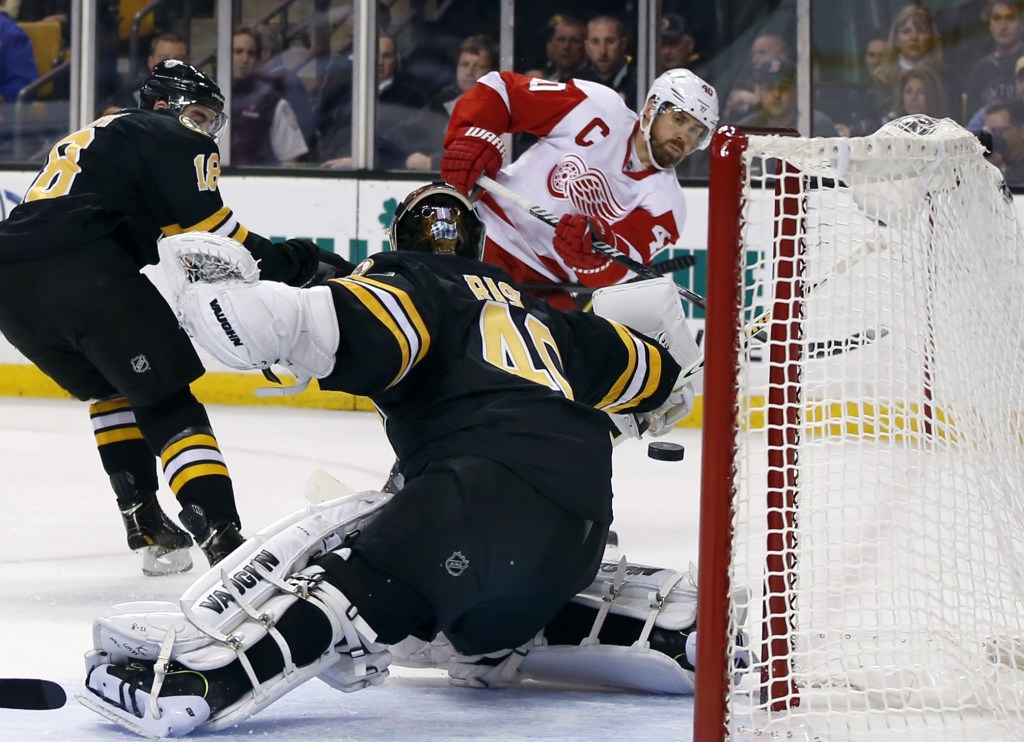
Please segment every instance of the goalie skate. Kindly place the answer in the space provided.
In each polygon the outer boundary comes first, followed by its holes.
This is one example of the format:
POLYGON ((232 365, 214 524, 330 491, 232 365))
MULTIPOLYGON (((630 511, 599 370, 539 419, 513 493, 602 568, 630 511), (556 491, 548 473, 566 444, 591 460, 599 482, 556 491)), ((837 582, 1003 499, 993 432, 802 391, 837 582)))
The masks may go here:
POLYGON ((87 664, 93 663, 86 680, 86 689, 93 695, 79 694, 75 699, 82 705, 124 729, 147 738, 177 737, 186 735, 208 719, 210 715, 209 705, 203 697, 196 695, 179 695, 154 698, 150 693, 132 684, 132 666, 120 667, 104 662, 109 658, 104 652, 93 652, 87 659, 87 664))

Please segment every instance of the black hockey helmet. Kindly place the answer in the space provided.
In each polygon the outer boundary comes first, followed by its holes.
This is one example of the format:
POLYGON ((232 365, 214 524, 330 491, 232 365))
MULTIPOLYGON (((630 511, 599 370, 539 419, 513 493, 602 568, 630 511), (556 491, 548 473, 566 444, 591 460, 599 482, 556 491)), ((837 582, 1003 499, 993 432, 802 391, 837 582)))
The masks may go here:
POLYGON ((437 181, 412 191, 397 208, 389 229, 389 239, 392 250, 401 250, 455 255, 479 260, 483 249, 485 229, 471 201, 455 188, 442 181, 437 181))
POLYGON ((224 114, 224 96, 215 80, 191 65, 179 60, 170 59, 159 62, 153 69, 139 89, 140 108, 153 109, 157 101, 165 100, 172 111, 178 113, 187 106, 193 104, 201 105, 214 111, 217 117, 209 133, 214 136, 220 131, 226 118, 224 114))

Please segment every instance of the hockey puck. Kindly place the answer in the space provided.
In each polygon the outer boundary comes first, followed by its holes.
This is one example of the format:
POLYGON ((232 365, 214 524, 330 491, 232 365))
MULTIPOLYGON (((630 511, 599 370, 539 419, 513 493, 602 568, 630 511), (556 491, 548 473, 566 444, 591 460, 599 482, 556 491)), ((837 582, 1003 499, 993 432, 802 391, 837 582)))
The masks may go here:
POLYGON ((648 457, 653 459, 665 461, 680 461, 684 459, 685 450, 682 445, 671 442, 663 441, 653 442, 648 445, 648 457))

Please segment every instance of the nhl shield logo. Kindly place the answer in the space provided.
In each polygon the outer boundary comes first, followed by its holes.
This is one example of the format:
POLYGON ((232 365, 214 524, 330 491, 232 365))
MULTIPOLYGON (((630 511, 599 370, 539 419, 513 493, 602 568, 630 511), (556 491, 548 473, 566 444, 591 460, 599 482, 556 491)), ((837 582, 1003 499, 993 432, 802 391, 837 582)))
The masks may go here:
POLYGON ((448 573, 456 577, 460 576, 469 566, 469 561, 461 552, 456 551, 445 561, 445 567, 448 573))
POLYGON ((135 373, 140 374, 147 372, 150 368, 150 364, 145 355, 141 354, 131 359, 130 363, 132 368, 135 373))

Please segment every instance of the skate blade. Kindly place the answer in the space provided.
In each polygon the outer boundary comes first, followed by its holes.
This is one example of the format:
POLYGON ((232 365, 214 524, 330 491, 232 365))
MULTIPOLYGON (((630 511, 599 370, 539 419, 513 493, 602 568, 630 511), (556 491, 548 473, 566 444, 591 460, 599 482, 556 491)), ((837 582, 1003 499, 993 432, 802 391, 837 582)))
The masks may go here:
POLYGON ((157 739, 166 735, 157 730, 147 729, 141 724, 139 719, 118 708, 92 697, 83 694, 79 694, 74 697, 81 705, 98 714, 124 729, 146 738, 157 739))
POLYGON ((153 545, 141 548, 136 551, 142 555, 142 572, 148 576, 163 576, 188 572, 194 565, 188 548, 168 551, 162 547, 153 545))

